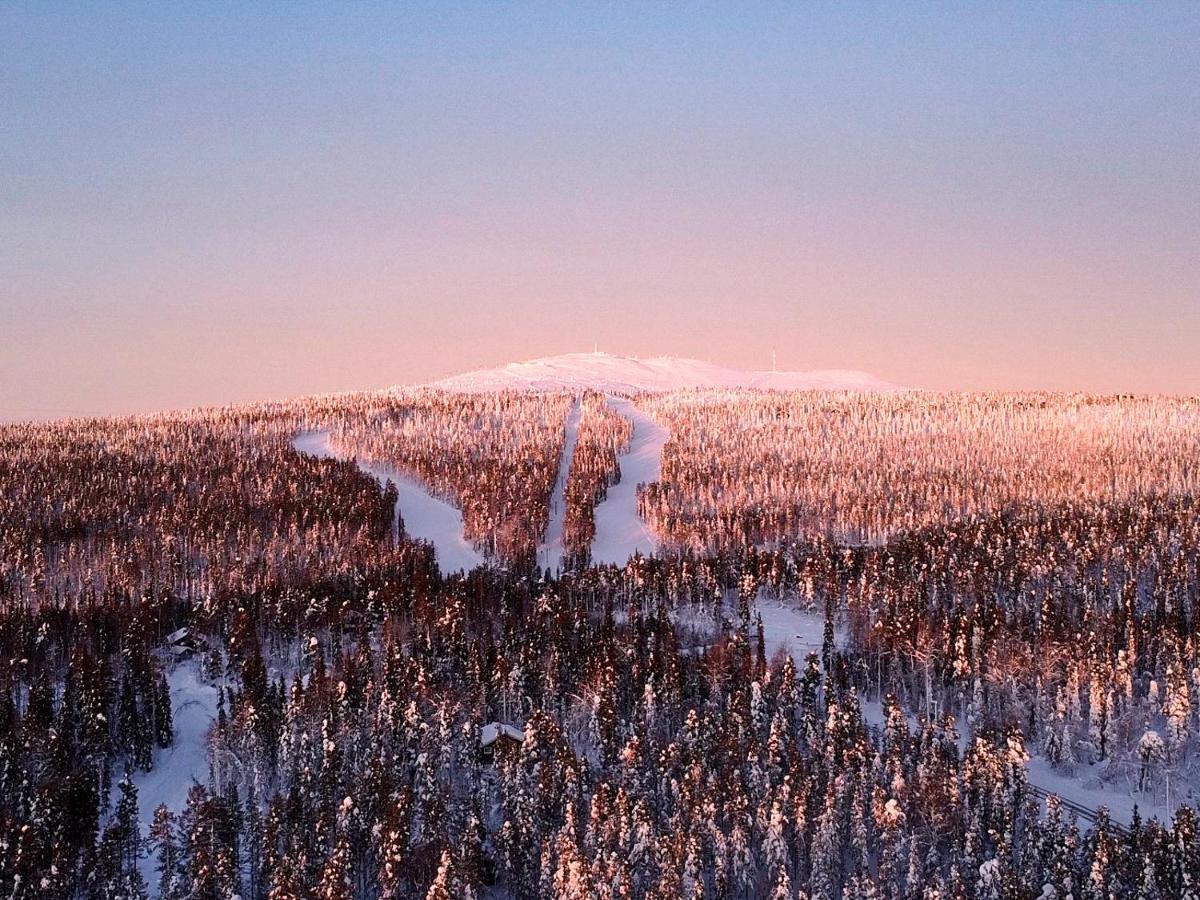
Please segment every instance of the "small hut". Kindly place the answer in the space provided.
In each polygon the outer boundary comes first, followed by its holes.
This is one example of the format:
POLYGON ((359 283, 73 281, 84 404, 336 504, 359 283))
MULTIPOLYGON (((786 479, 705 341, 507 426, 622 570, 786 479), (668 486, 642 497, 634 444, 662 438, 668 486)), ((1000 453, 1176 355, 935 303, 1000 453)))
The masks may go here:
POLYGON ((203 647, 206 643, 192 634, 189 628, 183 627, 166 636, 167 650, 177 659, 183 660, 189 658, 203 647))
POLYGON ((485 763, 492 764, 508 752, 515 752, 523 744, 525 737, 524 732, 512 725, 499 722, 491 722, 482 728, 480 734, 480 756, 485 763))

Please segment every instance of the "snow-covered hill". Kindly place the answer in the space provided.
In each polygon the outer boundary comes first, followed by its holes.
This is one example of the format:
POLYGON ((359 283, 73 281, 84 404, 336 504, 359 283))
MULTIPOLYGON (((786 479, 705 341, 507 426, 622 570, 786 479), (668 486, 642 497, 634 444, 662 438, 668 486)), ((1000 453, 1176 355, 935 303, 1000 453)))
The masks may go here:
POLYGON ((744 371, 689 358, 661 357, 641 359, 598 353, 570 353, 461 374, 434 382, 432 386, 452 391, 477 392, 496 390, 580 390, 588 388, 611 394, 627 394, 645 391, 658 392, 694 388, 750 388, 788 390, 822 390, 895 391, 904 389, 863 372, 850 370, 823 370, 804 372, 744 371))

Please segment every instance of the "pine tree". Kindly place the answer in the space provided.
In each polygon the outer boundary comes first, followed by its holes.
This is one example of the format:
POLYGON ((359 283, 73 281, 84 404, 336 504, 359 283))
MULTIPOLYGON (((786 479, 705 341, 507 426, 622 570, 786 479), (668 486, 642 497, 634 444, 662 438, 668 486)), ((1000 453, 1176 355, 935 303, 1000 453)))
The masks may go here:
POLYGON ((154 708, 155 712, 155 740, 159 747, 165 748, 170 746, 174 739, 174 733, 172 703, 168 682, 165 676, 160 673, 156 683, 154 708))
POLYGON ((158 897, 162 900, 182 900, 183 896, 182 882, 181 857, 176 831, 176 820, 174 815, 164 803, 155 809, 150 830, 150 842, 157 855, 156 869, 159 874, 158 887, 158 897))
POLYGON ((343 833, 338 836, 332 852, 324 863, 315 896, 319 900, 353 900, 353 896, 350 867, 350 848, 347 836, 343 833))
POLYGON ((449 850, 443 850, 436 875, 425 894, 425 900, 459 900, 454 891, 452 867, 452 858, 449 850))
POLYGON ((232 848, 228 844, 229 818, 220 801, 212 797, 204 787, 194 783, 188 792, 186 807, 180 821, 183 843, 185 896, 192 900, 223 900, 236 892, 237 871, 232 848))
POLYGON ((785 818, 777 800, 771 805, 767 827, 763 843, 763 865, 767 872, 786 871, 789 865, 787 840, 784 828, 785 824, 785 818))

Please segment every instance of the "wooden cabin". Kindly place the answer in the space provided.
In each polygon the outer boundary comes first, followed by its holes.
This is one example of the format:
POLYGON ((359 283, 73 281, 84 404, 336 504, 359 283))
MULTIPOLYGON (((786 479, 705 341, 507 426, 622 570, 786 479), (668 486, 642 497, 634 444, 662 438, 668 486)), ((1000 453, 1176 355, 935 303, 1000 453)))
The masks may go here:
POLYGON ((493 764, 506 753, 518 751, 525 739, 524 732, 510 724, 498 722, 491 722, 482 728, 480 734, 480 757, 486 764, 493 764))

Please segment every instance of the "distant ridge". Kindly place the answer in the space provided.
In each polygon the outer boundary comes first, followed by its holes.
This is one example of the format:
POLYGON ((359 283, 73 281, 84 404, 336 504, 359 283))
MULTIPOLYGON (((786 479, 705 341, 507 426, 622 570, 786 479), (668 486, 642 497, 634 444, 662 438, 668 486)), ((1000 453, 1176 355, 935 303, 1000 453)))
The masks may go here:
POLYGON ((613 394, 699 389, 839 390, 893 392, 905 389, 864 372, 851 370, 823 370, 803 372, 744 371, 689 358, 661 357, 641 359, 594 352, 590 353, 571 353, 469 372, 432 382, 429 386, 457 392, 484 392, 502 390, 577 390, 590 389, 613 394))

